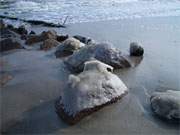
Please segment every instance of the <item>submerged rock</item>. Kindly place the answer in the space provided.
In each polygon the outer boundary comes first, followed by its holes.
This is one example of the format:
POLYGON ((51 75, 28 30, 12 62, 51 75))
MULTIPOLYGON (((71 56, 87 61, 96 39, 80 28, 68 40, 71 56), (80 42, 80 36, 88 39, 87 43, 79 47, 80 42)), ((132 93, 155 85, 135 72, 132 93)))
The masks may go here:
POLYGON ((48 50, 52 48, 53 47, 55 47, 60 44, 59 42, 53 39, 48 39, 44 41, 43 44, 40 45, 40 49, 43 50, 48 50))
POLYGON ((108 44, 102 43, 100 44, 87 46, 83 48, 77 52, 76 52, 66 60, 64 62, 67 66, 68 68, 74 72, 80 72, 82 71, 84 67, 84 63, 89 60, 93 58, 94 58, 107 64, 110 65, 116 69, 121 68, 126 68, 131 66, 130 62, 122 55, 121 51, 115 48, 112 45, 108 44))
POLYGON ((169 119, 170 120, 174 119, 175 120, 180 119, 180 91, 177 91, 169 90, 165 92, 157 92, 153 93, 153 94, 150 99, 151 103, 151 106, 154 113, 163 118, 169 119))
POLYGON ((131 44, 130 42, 130 55, 133 56, 143 56, 144 52, 144 49, 137 43, 136 42, 132 42, 131 44))
POLYGON ((73 52, 79 49, 84 46, 86 46, 78 40, 74 38, 69 38, 65 40, 57 49, 55 53, 56 57, 60 57, 69 55, 73 54, 73 52))
POLYGON ((78 35, 74 35, 76 36, 72 36, 77 39, 81 42, 88 45, 93 43, 92 39, 82 36, 78 35))
POLYGON ((55 105, 57 114, 65 121, 70 124, 74 124, 76 123, 84 117, 94 112, 107 105, 115 102, 119 99, 121 99, 126 93, 127 95, 128 90, 125 84, 121 81, 119 77, 112 73, 107 70, 113 71, 113 67, 96 60, 91 60, 93 61, 89 61, 85 62, 85 64, 84 71, 78 75, 70 75, 68 81, 65 88, 62 92, 61 96, 57 101, 55 105))
POLYGON ((2 52, 15 49, 22 49, 23 47, 21 45, 20 41, 19 41, 15 38, 7 38, 5 39, 0 41, 0 52, 2 52))

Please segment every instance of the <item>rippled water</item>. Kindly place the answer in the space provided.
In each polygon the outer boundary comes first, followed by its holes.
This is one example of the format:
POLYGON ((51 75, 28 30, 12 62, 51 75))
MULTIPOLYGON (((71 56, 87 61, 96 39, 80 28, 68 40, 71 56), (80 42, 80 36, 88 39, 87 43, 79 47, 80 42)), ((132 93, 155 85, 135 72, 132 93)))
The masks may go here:
POLYGON ((107 20, 111 20, 129 18, 151 17, 158 16, 180 16, 180 0, 0 0, 0 15, 4 14, 21 18, 26 19, 30 19, 43 20, 56 23, 61 22, 68 16, 68 20, 67 23, 86 22, 92 21, 107 20))

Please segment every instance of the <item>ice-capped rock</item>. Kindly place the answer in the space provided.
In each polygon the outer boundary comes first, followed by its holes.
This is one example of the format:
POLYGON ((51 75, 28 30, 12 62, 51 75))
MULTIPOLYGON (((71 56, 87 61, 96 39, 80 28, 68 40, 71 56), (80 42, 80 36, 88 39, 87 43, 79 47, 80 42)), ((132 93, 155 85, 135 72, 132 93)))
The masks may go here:
POLYGON ((60 116, 69 123, 74 123, 78 121, 89 114, 99 109, 105 105, 115 102, 127 93, 128 90, 126 86, 121 80, 119 77, 112 73, 107 70, 108 69, 113 70, 113 67, 99 61, 95 60, 93 60, 85 62, 85 66, 83 72, 76 76, 77 75, 70 75, 66 86, 62 93, 61 97, 56 103, 56 110, 59 115, 60 116))

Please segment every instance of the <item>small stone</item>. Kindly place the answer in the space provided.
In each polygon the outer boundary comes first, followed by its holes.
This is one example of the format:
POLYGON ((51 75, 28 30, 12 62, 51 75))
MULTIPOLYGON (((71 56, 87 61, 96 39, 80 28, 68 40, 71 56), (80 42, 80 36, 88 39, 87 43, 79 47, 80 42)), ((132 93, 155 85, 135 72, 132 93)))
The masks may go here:
POLYGON ((42 45, 40 45, 40 49, 43 50, 48 50, 52 48, 53 47, 55 47, 60 44, 59 42, 53 39, 48 39, 44 41, 42 45))
POLYGON ((152 109, 154 113, 163 118, 165 118, 169 120, 179 120, 180 118, 180 91, 167 90, 166 92, 157 92, 153 93, 150 99, 152 109))
POLYGON ((61 35, 59 36, 58 34, 57 39, 57 41, 60 42, 62 42, 66 40, 66 38, 67 40, 69 36, 67 35, 63 36, 65 35, 61 35))
POLYGON ((132 42, 131 44, 130 42, 130 55, 133 56, 143 56, 144 52, 144 49, 137 43, 136 42, 132 42))

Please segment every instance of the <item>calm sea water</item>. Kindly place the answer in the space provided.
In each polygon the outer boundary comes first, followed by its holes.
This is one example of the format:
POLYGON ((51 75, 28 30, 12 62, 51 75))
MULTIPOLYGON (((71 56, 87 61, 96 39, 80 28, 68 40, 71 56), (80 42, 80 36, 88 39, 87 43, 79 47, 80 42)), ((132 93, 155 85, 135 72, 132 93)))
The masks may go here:
POLYGON ((43 20, 56 23, 61 23, 67 15, 68 17, 67 23, 85 22, 105 20, 113 20, 129 18, 153 17, 158 16, 180 16, 180 0, 0 0, 0 15, 4 14, 21 18, 26 19, 30 19, 43 20))

